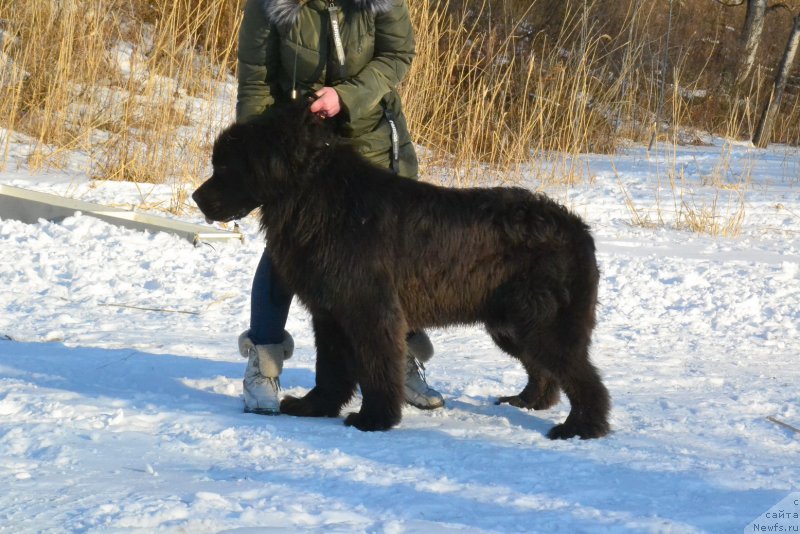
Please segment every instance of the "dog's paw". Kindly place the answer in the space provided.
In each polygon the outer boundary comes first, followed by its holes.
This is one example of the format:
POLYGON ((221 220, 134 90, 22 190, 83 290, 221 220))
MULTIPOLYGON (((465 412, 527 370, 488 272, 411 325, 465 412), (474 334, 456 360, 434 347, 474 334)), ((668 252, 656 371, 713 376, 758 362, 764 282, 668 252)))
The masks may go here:
POLYGON ((315 397, 308 395, 302 398, 298 398, 287 394, 281 401, 280 406, 280 413, 301 417, 335 417, 339 413, 331 415, 321 408, 315 397))
POLYGON ((301 417, 338 417, 339 413, 339 405, 323 397, 314 389, 300 399, 291 395, 287 395, 281 400, 280 407, 280 413, 301 417))
POLYGON ((565 423, 554 426, 548 433, 547 437, 552 440, 561 439, 569 439, 577 436, 581 439, 591 439, 603 437, 609 433, 610 429, 608 423, 604 421, 594 422, 589 421, 578 423, 570 422, 568 419, 565 423))
POLYGON ((502 396, 496 399, 494 405, 508 404, 518 407, 522 407, 520 404, 522 401, 518 395, 512 396, 502 396))
POLYGON ((557 389, 555 392, 542 395, 536 398, 528 399, 522 394, 510 396, 503 396, 498 398, 495 402, 496 405, 507 404, 524 409, 543 410, 548 409, 558 403, 560 395, 557 389))
POLYGON ((380 417, 370 416, 360 412, 351 412, 346 418, 344 422, 345 426, 352 426, 362 431, 384 431, 388 430, 400 422, 398 417, 396 421, 389 417, 380 417))
POLYGON ((296 416, 307 417, 313 416, 313 411, 311 403, 304 398, 298 398, 287 394, 280 402, 280 412, 284 414, 296 416))
POLYGON ((498 398, 495 402, 496 405, 507 404, 520 408, 527 409, 532 408, 528 401, 519 395, 514 395, 512 396, 502 396, 498 398))

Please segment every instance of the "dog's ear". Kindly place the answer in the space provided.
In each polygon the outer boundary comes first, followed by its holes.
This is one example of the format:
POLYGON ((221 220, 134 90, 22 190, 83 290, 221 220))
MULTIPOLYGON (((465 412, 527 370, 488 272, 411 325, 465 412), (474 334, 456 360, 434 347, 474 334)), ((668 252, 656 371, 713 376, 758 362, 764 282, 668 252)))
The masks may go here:
POLYGON ((223 175, 245 194, 261 203, 268 197, 270 182, 266 180, 267 176, 277 174, 269 169, 272 162, 281 160, 273 156, 277 148, 270 145, 281 140, 269 123, 257 118, 246 122, 233 124, 224 130, 218 137, 213 150, 212 161, 216 173, 218 165, 224 169, 223 175))
POLYGON ((236 152, 243 168, 247 168, 242 177, 242 183, 254 197, 263 201, 288 187, 293 187, 302 182, 316 166, 321 158, 325 158, 336 146, 340 138, 332 119, 323 119, 311 113, 307 103, 299 100, 277 104, 269 108, 265 113, 250 121, 232 126, 227 132, 229 143, 236 152))
MULTIPOLYGON (((344 134, 344 125, 348 122, 349 112, 342 102, 341 112, 333 117, 322 118, 315 115, 311 114, 313 118, 309 118, 305 115, 305 124, 317 128, 321 128, 326 131, 328 135, 341 136, 344 134)), ((301 102, 306 109, 310 109, 311 105, 319 98, 314 92, 308 92, 301 98, 294 102, 301 102)))
POLYGON ((287 104, 274 106, 274 113, 268 111, 278 123, 286 126, 286 137, 292 139, 291 145, 295 146, 300 151, 309 150, 313 151, 332 144, 343 134, 341 114, 330 118, 323 118, 310 111, 310 106, 318 97, 313 93, 308 93, 302 98, 291 101, 287 104))

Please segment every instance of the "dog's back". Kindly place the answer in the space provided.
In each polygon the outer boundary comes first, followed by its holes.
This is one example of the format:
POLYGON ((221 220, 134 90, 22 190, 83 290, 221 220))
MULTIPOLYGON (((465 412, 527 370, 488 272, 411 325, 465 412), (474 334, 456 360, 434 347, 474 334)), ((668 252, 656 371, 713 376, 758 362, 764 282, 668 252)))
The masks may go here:
POLYGON ((596 298, 597 272, 594 243, 588 227, 581 219, 548 197, 520 188, 448 188, 398 177, 389 172, 367 164, 365 169, 354 167, 351 160, 343 180, 329 173, 319 176, 319 186, 325 198, 337 200, 347 206, 347 210, 335 210, 337 220, 330 225, 332 242, 359 242, 359 253, 350 262, 382 269, 393 282, 410 325, 423 327, 483 321, 491 306, 493 294, 517 283, 517 279, 547 280, 549 286, 557 286, 560 300, 581 298, 588 305, 596 298))

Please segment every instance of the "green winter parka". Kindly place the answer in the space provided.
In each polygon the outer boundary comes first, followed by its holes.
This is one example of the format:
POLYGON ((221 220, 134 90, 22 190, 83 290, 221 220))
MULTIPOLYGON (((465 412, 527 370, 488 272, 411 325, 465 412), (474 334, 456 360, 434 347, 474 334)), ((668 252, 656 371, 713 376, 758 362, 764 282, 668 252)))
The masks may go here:
POLYGON ((294 85, 300 95, 318 90, 326 85, 334 88, 340 97, 344 122, 343 135, 351 140, 360 153, 378 165, 391 167, 392 129, 386 117, 386 108, 394 118, 399 144, 399 164, 395 170, 402 176, 417 178, 417 160, 396 88, 408 71, 415 52, 415 43, 406 0, 247 0, 239 38, 238 61, 238 90, 236 116, 238 122, 246 121, 260 114, 272 104, 289 98, 294 85), (344 69, 331 67, 337 57, 330 16, 337 16, 345 59, 344 69), (339 9, 330 11, 331 4, 339 9))

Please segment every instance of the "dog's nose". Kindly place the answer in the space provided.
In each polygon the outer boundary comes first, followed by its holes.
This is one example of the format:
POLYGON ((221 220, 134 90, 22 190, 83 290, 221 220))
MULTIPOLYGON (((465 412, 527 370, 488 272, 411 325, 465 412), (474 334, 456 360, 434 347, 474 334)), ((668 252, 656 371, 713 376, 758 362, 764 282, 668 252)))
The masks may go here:
MULTIPOLYGON (((199 193, 200 189, 199 188, 193 192, 191 196, 196 205, 200 208, 201 212, 205 212, 201 204, 199 193)), ((213 224, 214 220, 210 218, 204 213, 203 213, 205 221, 208 225, 213 224)))

